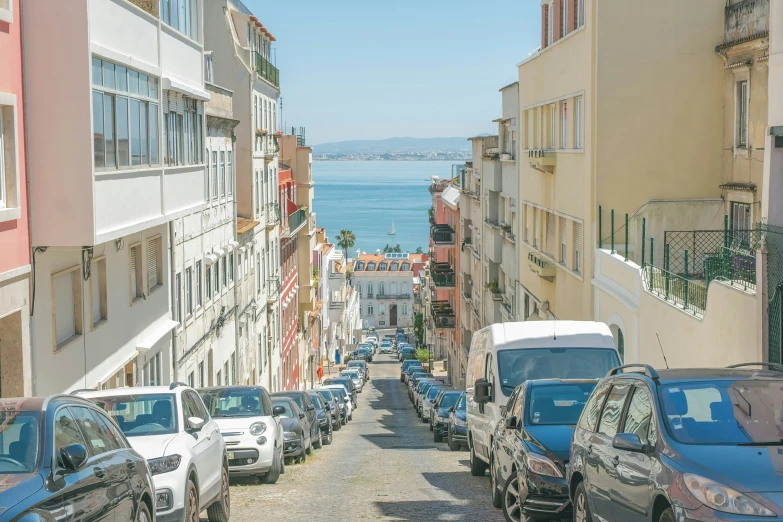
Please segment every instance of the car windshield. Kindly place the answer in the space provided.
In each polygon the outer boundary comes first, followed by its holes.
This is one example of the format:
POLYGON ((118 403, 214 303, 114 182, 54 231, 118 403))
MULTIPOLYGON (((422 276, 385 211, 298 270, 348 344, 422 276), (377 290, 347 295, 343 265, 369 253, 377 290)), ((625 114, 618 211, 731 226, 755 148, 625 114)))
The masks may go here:
POLYGON ((282 397, 287 397, 294 401, 300 409, 305 410, 304 402, 301 394, 297 393, 293 393, 289 394, 285 393, 275 393, 275 396, 282 397))
POLYGON ((355 371, 344 371, 339 375, 353 379, 357 379, 359 378, 359 374, 355 371))
POLYGON ((527 425, 575 425, 587 401, 597 383, 564 383, 552 385, 533 386, 528 393, 527 401, 527 425))
POLYGON ((263 409, 259 396, 259 392, 253 389, 227 388, 221 388, 219 389, 208 389, 199 391, 210 415, 217 418, 236 417, 247 417, 268 415, 263 409))
POLYGON ((272 402, 273 409, 278 406, 283 408, 284 411, 279 414, 279 417, 284 418, 295 418, 295 413, 292 408, 291 403, 288 399, 276 398, 278 399, 272 398, 271 402, 272 402))
POLYGON ((310 395, 310 397, 314 404, 317 409, 320 410, 324 408, 324 404, 321 400, 320 396, 317 394, 312 394, 314 395, 310 395))
POLYGON ((781 445, 783 439, 783 380, 777 380, 727 380, 722 381, 679 383, 661 387, 659 392, 668 432, 678 442, 689 444, 763 445, 767 444, 781 445))
POLYGON ((585 379, 602 378, 613 368, 620 365, 616 350, 597 348, 551 348, 537 349, 516 349, 502 350, 497 353, 498 369, 501 386, 509 393, 520 384, 528 380, 534 380, 555 378, 564 379, 585 379))
POLYGON ((40 436, 40 411, 15 411, 0 411, 0 475, 5 474, 28 473, 34 470, 38 460, 40 436))
POLYGON ((332 379, 329 384, 339 384, 343 386, 349 394, 351 391, 351 382, 353 382, 349 379, 341 379, 337 378, 339 379, 332 379))
POLYGON ((462 395, 459 393, 446 393, 442 398, 439 407, 445 409, 451 408, 455 405, 462 395))
POLYGON ((427 393, 427 399, 432 400, 434 399, 437 394, 442 388, 435 386, 431 386, 433 387, 430 387, 427 393))
POLYGON ((333 396, 329 390, 317 390, 319 395, 324 398, 327 403, 331 402, 334 400, 333 396))
POLYGON ((178 417, 175 395, 167 393, 155 394, 117 395, 91 398, 97 405, 104 409, 109 416, 113 418, 125 435, 129 437, 177 433, 178 417))
POLYGON ((466 395, 463 393, 459 398, 459 400, 455 408, 455 411, 466 411, 466 395))
POLYGON ((347 398, 347 394, 344 388, 340 388, 340 389, 335 388, 330 390, 335 394, 341 399, 344 400, 347 398))

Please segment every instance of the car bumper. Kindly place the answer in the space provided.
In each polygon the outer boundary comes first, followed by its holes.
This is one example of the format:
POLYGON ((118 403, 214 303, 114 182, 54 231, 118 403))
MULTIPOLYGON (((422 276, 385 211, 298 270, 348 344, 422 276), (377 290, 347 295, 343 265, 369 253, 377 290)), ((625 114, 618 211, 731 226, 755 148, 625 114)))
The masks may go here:
POLYGON ((268 431, 260 436, 267 439, 264 444, 259 445, 257 441, 258 437, 254 437, 248 433, 241 436, 224 436, 226 443, 226 449, 229 462, 229 471, 231 475, 254 474, 265 473, 272 469, 275 456, 274 446, 275 442, 271 435, 271 430, 266 430, 268 431))
POLYGON ((172 511, 162 514, 157 512, 155 519, 158 522, 183 522, 185 518, 185 512, 184 507, 177 510, 172 511))
POLYGON ((452 440, 458 442, 462 442, 467 443, 467 429, 465 426, 461 426, 453 425, 452 432, 452 440))
MULTIPOLYGON (((774 520, 774 517, 746 516, 716 511, 701 505, 700 509, 690 510, 680 507, 673 507, 676 522, 757 522, 767 520, 774 520)), ((768 506, 767 507, 780 514, 781 510, 776 506, 768 506)))
POLYGON ((284 456, 297 456, 301 454, 303 449, 301 443, 300 439, 286 439, 284 442, 284 456))
POLYGON ((322 437, 326 437, 331 431, 331 427, 332 423, 328 420, 323 423, 319 422, 319 426, 322 437))
POLYGON ((547 520, 559 520, 563 518, 569 518, 572 514, 572 506, 570 501, 568 485, 564 478, 550 477, 544 477, 528 473, 526 480, 526 493, 525 500, 522 506, 522 513, 529 517, 547 520))
POLYGON ((167 473, 163 473, 153 476, 153 480, 156 496, 156 505, 158 495, 164 494, 168 494, 169 501, 166 507, 156 508, 156 520, 161 521, 184 521, 184 516, 185 502, 184 504, 185 487, 187 483, 187 463, 182 462, 177 470, 167 473))
POLYGON ((421 410, 423 419, 429 419, 430 417, 431 412, 431 408, 425 405, 424 405, 420 408, 421 410))
POLYGON ((444 437, 448 436, 449 426, 448 421, 443 420, 436 423, 433 428, 435 432, 444 437))

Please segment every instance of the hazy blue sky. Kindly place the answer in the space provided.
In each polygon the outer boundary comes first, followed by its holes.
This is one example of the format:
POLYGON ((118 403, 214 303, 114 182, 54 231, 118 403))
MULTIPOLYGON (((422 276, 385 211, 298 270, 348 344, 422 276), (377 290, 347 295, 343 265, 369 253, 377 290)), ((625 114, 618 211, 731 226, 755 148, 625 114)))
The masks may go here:
POLYGON ((428 137, 469 136, 493 131, 492 120, 500 114, 500 88, 518 79, 516 64, 540 43, 540 2, 536 0, 503 0, 487 3, 474 0, 242 0, 277 39, 276 63, 280 71, 284 121, 287 126, 306 126, 308 144, 355 139, 379 139, 391 137, 428 137))

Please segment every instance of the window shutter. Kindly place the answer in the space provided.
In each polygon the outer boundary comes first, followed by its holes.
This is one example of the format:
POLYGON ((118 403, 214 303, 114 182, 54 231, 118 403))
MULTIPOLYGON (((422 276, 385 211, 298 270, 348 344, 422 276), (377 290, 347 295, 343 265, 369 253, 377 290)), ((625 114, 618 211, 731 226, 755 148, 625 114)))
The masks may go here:
POLYGON ((66 340, 75 335, 74 298, 73 273, 69 273, 56 277, 53 283, 54 287, 55 303, 55 315, 56 343, 58 344, 66 340))
POLYGON ((548 211, 546 216, 547 234, 547 248, 550 249, 554 247, 555 239, 555 223, 554 214, 548 211))
POLYGON ((132 247, 130 255, 130 268, 131 290, 131 297, 134 298, 138 296, 137 285, 137 259, 138 247, 132 247))
POLYGON ((197 103, 197 114, 199 115, 203 115, 203 102, 199 101, 197 103))
POLYGON ((147 259, 148 265, 148 283, 150 291, 159 284, 158 274, 157 257, 158 243, 159 239, 156 238, 148 241, 147 259))
POLYGON ((575 249, 580 255, 582 251, 582 223, 575 223, 574 227, 575 243, 575 249))
POLYGON ((94 324, 100 321, 102 317, 101 311, 100 286, 100 271, 98 263, 92 263, 91 272, 91 297, 92 319, 92 323, 94 324))
POLYGON ((561 225, 560 229, 561 239, 561 243, 562 245, 566 245, 567 241, 566 240, 566 225, 567 221, 565 218, 561 218, 561 225))
POLYGON ((164 114, 170 112, 169 95, 170 95, 169 91, 166 91, 162 97, 162 106, 163 112, 164 114))

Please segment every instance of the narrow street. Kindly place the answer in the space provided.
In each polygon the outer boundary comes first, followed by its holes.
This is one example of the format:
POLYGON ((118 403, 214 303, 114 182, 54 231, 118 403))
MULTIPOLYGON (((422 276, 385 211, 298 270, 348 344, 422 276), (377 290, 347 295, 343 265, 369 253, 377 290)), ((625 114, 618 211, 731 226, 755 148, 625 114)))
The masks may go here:
POLYGON ((261 485, 249 480, 234 480, 231 487, 232 521, 257 521, 271 513, 278 522, 309 520, 479 520, 486 521, 503 520, 501 512, 490 505, 489 480, 469 476, 467 451, 451 452, 445 443, 435 443, 427 425, 418 419, 407 397, 406 389, 399 379, 400 364, 389 355, 378 355, 370 365, 371 379, 359 396, 359 408, 354 412, 352 421, 335 434, 333 444, 315 452, 304 465, 286 466, 286 472, 276 485, 261 485))

